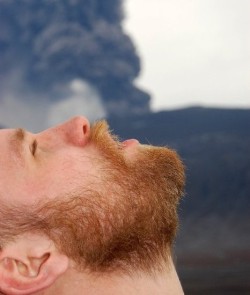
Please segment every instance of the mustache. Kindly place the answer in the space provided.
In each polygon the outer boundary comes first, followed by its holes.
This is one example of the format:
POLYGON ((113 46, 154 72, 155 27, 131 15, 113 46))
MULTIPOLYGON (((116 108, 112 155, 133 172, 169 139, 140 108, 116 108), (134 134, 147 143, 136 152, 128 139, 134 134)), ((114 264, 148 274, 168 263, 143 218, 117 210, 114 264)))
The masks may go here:
POLYGON ((108 124, 106 120, 101 120, 99 121, 95 121, 91 126, 91 130, 89 138, 90 143, 91 142, 95 142, 99 140, 104 134, 109 133, 110 133, 110 129, 108 124))
POLYGON ((100 141, 104 136, 106 140, 107 138, 105 137, 110 137, 116 144, 121 145, 120 141, 118 136, 113 134, 106 120, 101 120, 94 122, 91 126, 91 130, 89 140, 92 142, 96 142, 100 141))
POLYGON ((89 143, 92 144, 99 149, 104 156, 107 160, 110 160, 110 162, 116 165, 120 165, 124 166, 125 165, 125 161, 122 149, 123 146, 118 136, 113 134, 106 120, 95 121, 91 126, 91 129, 89 139, 89 143))

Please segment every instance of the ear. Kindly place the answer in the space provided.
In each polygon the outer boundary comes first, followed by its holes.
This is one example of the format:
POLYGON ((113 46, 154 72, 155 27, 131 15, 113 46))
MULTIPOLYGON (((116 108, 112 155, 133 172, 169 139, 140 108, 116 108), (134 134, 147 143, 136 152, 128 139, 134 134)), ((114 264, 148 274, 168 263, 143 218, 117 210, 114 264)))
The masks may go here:
POLYGON ((68 268, 69 261, 67 256, 60 254, 52 241, 45 236, 36 234, 27 234, 19 237, 13 242, 6 245, 4 247, 0 252, 0 290, 6 294, 11 295, 25 295, 32 294, 47 288, 53 284, 68 268))

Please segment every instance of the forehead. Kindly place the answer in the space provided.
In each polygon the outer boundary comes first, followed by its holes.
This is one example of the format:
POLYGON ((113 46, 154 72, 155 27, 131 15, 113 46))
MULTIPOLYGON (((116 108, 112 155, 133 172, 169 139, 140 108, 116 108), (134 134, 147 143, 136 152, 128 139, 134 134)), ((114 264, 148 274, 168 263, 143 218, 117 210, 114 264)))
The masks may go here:
POLYGON ((18 129, 0 129, 0 148, 2 145, 2 147, 7 144, 11 141, 13 144, 13 141, 22 141, 24 139, 25 135, 25 130, 21 128, 16 128, 18 129))
POLYGON ((18 171, 18 165, 19 167, 21 163, 23 167, 24 165, 23 161, 22 152, 21 143, 24 141, 25 133, 23 129, 1 129, 0 132, 0 163, 2 169, 1 168, 0 174, 7 174, 10 168, 15 168, 13 172, 15 174, 17 169, 18 171))
POLYGON ((13 143, 15 139, 16 140, 22 140, 24 136, 24 131, 21 129, 0 129, 0 149, 1 153, 6 152, 10 147, 11 143, 13 143))
POLYGON ((0 137, 1 137, 7 134, 8 133, 9 133, 15 129, 9 129, 3 128, 5 129, 0 129, 0 137))
POLYGON ((10 140, 11 136, 11 134, 13 134, 14 129, 0 129, 0 147, 1 153, 2 151, 7 145, 9 140, 10 140))
POLYGON ((11 148, 11 140, 13 135, 15 131, 14 129, 0 129, 0 200, 2 195, 3 191, 9 190, 11 187, 9 184, 11 181, 12 183, 18 171, 15 164, 14 158, 12 157, 11 148))

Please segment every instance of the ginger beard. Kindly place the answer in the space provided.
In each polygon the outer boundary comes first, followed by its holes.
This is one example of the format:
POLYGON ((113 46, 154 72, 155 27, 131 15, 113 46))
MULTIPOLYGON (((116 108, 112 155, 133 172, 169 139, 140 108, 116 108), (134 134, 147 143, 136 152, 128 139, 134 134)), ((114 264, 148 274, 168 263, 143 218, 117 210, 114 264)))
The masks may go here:
POLYGON ((1 211, 2 218, 5 211, 3 226, 0 231, 0 241, 7 242, 22 233, 35 231, 46 235, 53 240, 60 250, 75 262, 78 269, 84 271, 96 272, 117 271, 127 273, 140 270, 150 272, 161 269, 167 265, 168 259, 171 254, 171 247, 175 236, 178 223, 177 206, 183 191, 184 181, 184 171, 182 163, 175 152, 164 147, 139 146, 133 160, 125 159, 121 144, 108 130, 108 126, 105 120, 97 123, 91 128, 90 143, 100 152, 101 156, 99 167, 101 182, 97 184, 93 183, 87 187, 82 187, 63 196, 59 196, 52 200, 44 202, 31 208, 10 208, 1 211))

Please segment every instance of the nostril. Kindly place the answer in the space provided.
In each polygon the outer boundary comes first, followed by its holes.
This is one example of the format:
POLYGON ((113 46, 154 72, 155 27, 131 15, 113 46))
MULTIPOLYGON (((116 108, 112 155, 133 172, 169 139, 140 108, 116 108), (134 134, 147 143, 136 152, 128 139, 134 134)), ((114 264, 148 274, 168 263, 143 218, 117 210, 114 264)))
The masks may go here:
POLYGON ((56 129, 58 137, 61 133, 61 139, 62 139, 75 145, 81 146, 85 145, 88 141, 90 130, 90 124, 87 118, 81 116, 77 116, 72 118, 64 123, 55 127, 54 129, 55 131, 56 129))
POLYGON ((86 135, 88 131, 88 127, 89 126, 85 125, 83 127, 83 134, 86 135))
POLYGON ((88 139, 90 131, 90 124, 87 118, 86 118, 82 116, 79 116, 72 119, 72 122, 74 126, 75 132, 74 131, 75 137, 75 138, 79 144, 83 145, 84 144, 88 141, 88 139))

